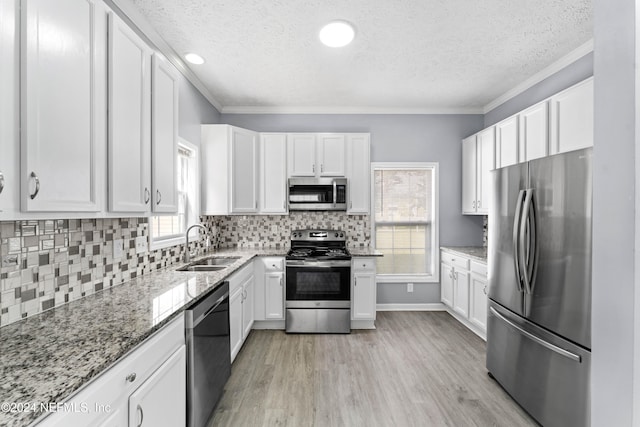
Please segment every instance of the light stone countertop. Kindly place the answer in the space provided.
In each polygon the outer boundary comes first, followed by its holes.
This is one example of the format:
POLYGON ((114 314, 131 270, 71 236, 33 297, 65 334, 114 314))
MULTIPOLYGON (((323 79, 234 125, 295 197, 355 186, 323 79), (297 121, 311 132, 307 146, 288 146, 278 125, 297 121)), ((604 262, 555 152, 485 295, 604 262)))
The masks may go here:
POLYGON ((382 257, 383 253, 380 252, 373 248, 365 247, 348 247, 349 254, 354 257, 382 257))
POLYGON ((457 247, 441 246, 440 249, 448 252, 462 255, 475 260, 487 263, 487 247, 461 246, 457 247))
MULTIPOLYGON (((89 296, 0 328, 0 402, 19 403, 29 402, 37 405, 62 402, 81 387, 118 361, 157 330, 169 322, 199 299, 217 287, 230 275, 245 265, 256 256, 284 256, 288 248, 275 249, 230 249, 210 252, 198 258, 216 255, 241 257, 222 271, 212 272, 176 272, 181 264, 175 264, 164 269, 149 273, 127 282, 108 288, 89 296), (154 313, 154 303, 166 298, 173 299, 177 292, 184 297, 181 303, 171 306, 165 313, 154 313)), ((38 411, 12 413, 0 410, 0 426, 24 426, 37 419, 42 413, 38 411)))

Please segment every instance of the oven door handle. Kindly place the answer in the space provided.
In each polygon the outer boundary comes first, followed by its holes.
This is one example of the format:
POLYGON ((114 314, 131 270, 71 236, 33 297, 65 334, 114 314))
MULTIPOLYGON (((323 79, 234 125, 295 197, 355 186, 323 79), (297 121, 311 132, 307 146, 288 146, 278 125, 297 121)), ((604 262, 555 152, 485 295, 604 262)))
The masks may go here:
POLYGON ((351 261, 297 261, 294 260, 286 262, 286 267, 305 268, 310 268, 333 267, 351 267, 351 261))

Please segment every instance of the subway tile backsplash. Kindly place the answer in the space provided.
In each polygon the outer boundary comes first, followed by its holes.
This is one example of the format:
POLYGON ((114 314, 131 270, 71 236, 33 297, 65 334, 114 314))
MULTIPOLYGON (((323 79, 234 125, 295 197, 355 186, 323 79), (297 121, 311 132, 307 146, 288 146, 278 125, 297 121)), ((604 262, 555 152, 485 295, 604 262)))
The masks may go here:
MULTIPOLYGON (((148 218, 112 218, 106 219, 88 219, 9 221, 0 222, 0 327, 110 287, 122 284, 140 275, 180 262, 184 253, 184 244, 139 254, 135 254, 135 239, 140 236, 149 237, 148 218), (124 252, 122 257, 114 259, 113 242, 120 239, 124 242, 124 252)), ((347 232, 349 247, 368 247, 370 240, 370 223, 367 215, 349 216, 342 212, 296 212, 283 216, 207 216, 200 219, 208 231, 208 240, 212 247, 269 248, 286 248, 292 229, 321 228, 340 229, 347 232)), ((192 251, 205 245, 205 238, 190 244, 192 251)))

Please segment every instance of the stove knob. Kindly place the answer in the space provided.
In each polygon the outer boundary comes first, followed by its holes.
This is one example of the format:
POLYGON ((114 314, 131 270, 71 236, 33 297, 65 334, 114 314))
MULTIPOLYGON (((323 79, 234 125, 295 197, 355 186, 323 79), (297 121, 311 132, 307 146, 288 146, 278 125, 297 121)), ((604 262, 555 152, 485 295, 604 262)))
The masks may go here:
POLYGON ((345 236, 344 235, 343 233, 340 233, 340 236, 341 238, 345 236))
POLYGON ((335 233, 335 234, 336 239, 339 235, 339 233, 335 233))

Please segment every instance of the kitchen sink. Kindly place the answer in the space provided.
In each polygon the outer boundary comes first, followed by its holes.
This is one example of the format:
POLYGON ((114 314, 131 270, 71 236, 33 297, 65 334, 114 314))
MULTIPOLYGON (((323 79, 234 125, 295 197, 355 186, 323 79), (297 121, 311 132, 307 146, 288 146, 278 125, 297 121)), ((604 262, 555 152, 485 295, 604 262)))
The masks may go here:
POLYGON ((206 258, 202 259, 177 269, 177 271, 203 272, 210 271, 219 271, 224 269, 230 264, 241 258, 240 256, 213 256, 206 258))
POLYGON ((212 271, 219 271, 228 267, 225 265, 203 265, 197 264, 191 265, 191 264, 180 268, 175 271, 203 272, 212 271))

